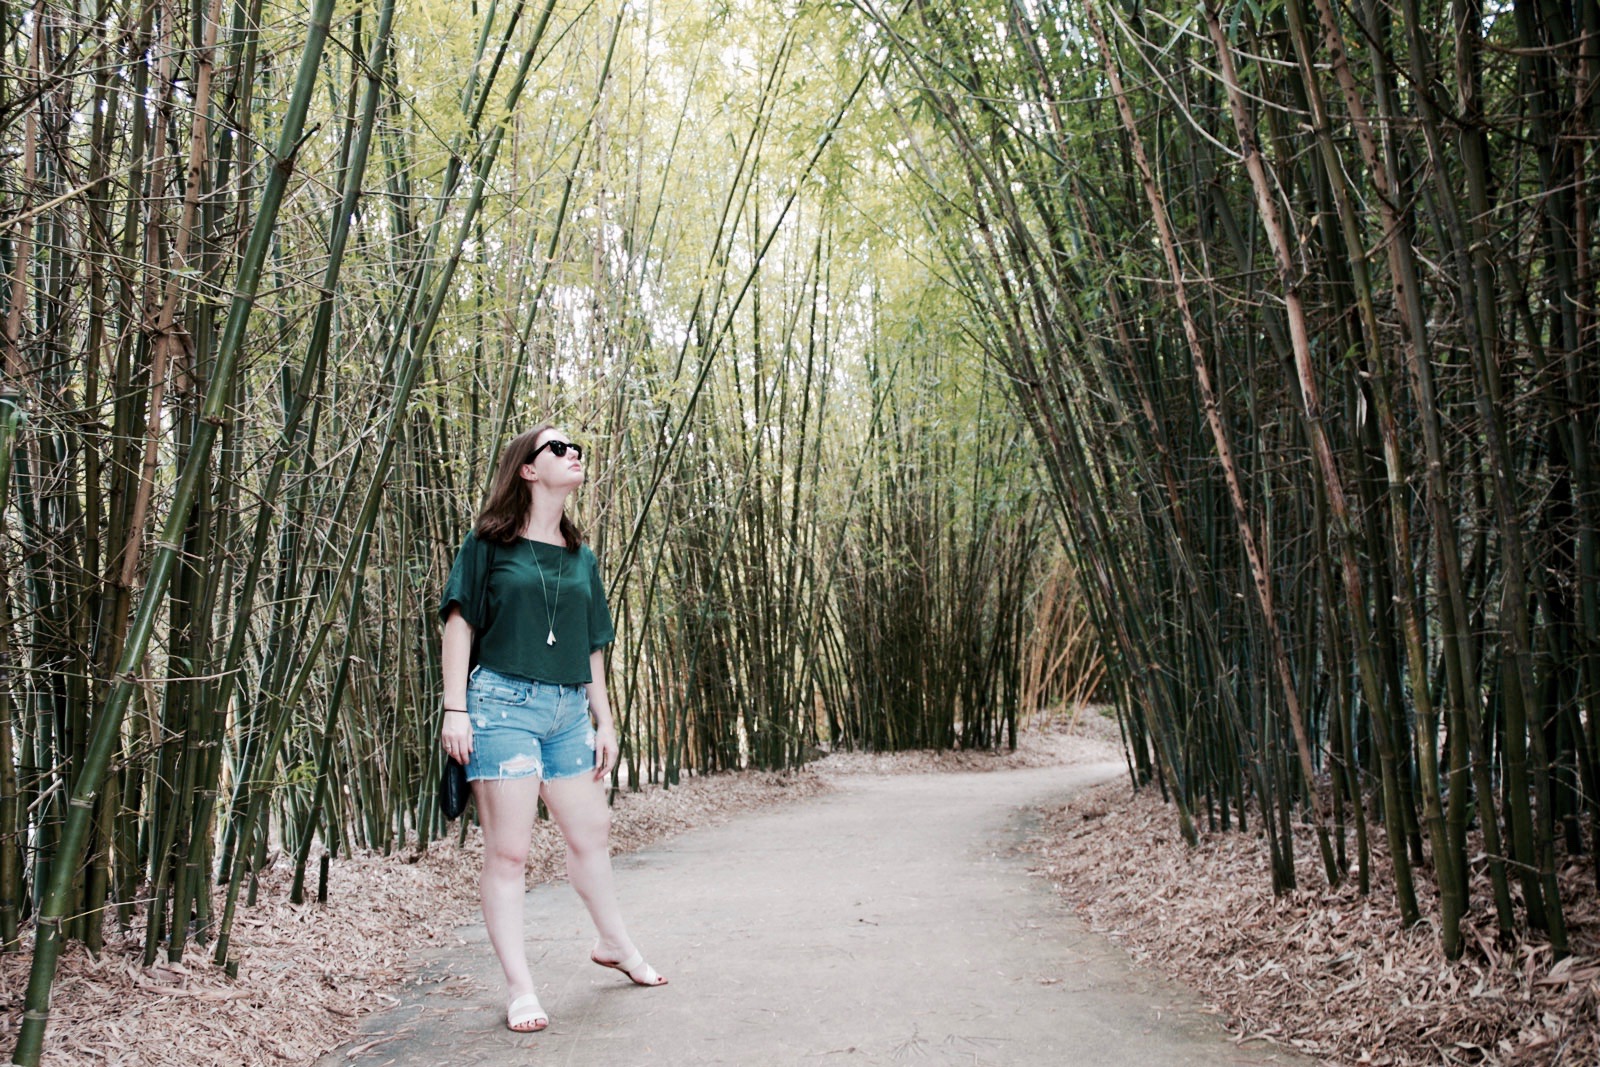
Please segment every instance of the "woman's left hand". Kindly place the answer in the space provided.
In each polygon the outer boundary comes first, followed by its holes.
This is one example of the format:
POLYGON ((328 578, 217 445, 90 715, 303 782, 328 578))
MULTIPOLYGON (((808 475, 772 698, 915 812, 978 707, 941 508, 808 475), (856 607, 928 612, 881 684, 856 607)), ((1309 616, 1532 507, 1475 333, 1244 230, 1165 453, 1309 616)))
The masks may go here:
POLYGON ((608 723, 596 728, 595 739, 596 764, 594 772, 594 779, 599 782, 609 775, 618 758, 619 746, 614 727, 608 723))

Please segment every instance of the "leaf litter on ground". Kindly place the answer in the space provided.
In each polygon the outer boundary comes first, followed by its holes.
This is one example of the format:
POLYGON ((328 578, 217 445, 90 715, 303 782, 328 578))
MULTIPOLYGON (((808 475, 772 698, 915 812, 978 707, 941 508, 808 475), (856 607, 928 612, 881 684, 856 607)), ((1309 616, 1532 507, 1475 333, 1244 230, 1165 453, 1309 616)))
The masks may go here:
MULTIPOLYGON (((1035 867, 1091 928, 1123 944, 1138 963, 1187 983, 1211 1002, 1237 1040, 1265 1039, 1329 1062, 1378 1065, 1445 1064, 1600 1064, 1600 916, 1586 869, 1569 866, 1562 874, 1574 955, 1555 963, 1547 943, 1529 936, 1505 947, 1495 941, 1483 864, 1475 865, 1468 955, 1453 964, 1443 958, 1434 924, 1401 930, 1380 832, 1371 832, 1373 893, 1322 887, 1308 828, 1297 829, 1301 889, 1273 898, 1263 843, 1251 833, 1203 833, 1199 848, 1184 848, 1173 815, 1153 788, 1132 795, 1124 779, 1044 809, 1029 847, 1035 867)), ((339 857, 332 862, 328 903, 288 904, 291 868, 281 855, 262 873, 257 905, 241 908, 234 935, 242 968, 233 981, 211 963, 208 947, 192 943, 181 962, 141 966, 141 938, 107 927, 106 947, 97 958, 76 944, 64 951, 52 997, 44 1065, 308 1065, 356 1035, 361 1017, 399 1003, 393 991, 415 976, 405 960, 409 949, 455 937, 457 927, 477 921, 476 877, 482 841, 472 828, 460 845, 451 833, 424 850, 339 857)), ((613 811, 613 853, 624 854, 695 826, 710 825, 761 807, 824 793, 835 779, 856 775, 986 771, 1122 760, 1115 724, 1089 713, 1023 730, 1015 750, 832 754, 797 771, 688 777, 679 787, 619 792, 613 811)), ((31 952, 0 955, 0 1048, 11 1049, 20 1023, 31 952)), ((547 819, 537 824, 529 861, 530 886, 565 876, 560 834, 547 819)))
POLYGON ((1430 867, 1418 867, 1416 881, 1424 921, 1410 930, 1401 925, 1382 826, 1369 827, 1371 893, 1357 892, 1353 827, 1347 844, 1353 869, 1338 889, 1326 886, 1311 826, 1295 826, 1297 889, 1276 897, 1271 890, 1266 842, 1255 830, 1202 832, 1197 848, 1183 845, 1173 812, 1153 786, 1134 794, 1124 778, 1045 808, 1029 846, 1036 868, 1090 928, 1121 943, 1136 960, 1195 989, 1214 1006, 1238 1040, 1264 1038, 1331 1063, 1386 1065, 1491 1065, 1509 1067, 1600 1064, 1600 921, 1590 856, 1566 864, 1560 874, 1571 955, 1557 962, 1544 935, 1524 930, 1508 945, 1497 940, 1487 862, 1481 855, 1471 871, 1471 909, 1463 924, 1467 948, 1460 960, 1448 961, 1442 950, 1430 867))

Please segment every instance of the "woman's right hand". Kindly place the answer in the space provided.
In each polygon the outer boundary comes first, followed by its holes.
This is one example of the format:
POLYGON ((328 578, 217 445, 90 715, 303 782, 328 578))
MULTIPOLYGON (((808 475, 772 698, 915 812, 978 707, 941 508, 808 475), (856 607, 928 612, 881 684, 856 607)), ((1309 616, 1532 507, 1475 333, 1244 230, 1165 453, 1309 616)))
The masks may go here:
POLYGON ((464 711, 446 710, 443 715, 443 723, 441 729, 441 743, 447 755, 464 765, 468 762, 472 749, 472 729, 468 714, 464 711))

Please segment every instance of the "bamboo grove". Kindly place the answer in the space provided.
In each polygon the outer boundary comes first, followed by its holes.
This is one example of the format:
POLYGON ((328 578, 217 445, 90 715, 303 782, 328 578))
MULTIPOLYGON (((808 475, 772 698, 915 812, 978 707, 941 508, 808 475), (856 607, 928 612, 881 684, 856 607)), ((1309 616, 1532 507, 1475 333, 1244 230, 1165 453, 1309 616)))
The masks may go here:
POLYGON ((1590 0, 1487 5, 1474 0, 1287 0, 1263 3, 998 3, 956 8, 914 0, 900 11, 861 2, 862 22, 889 53, 909 177, 926 189, 926 213, 993 360, 1004 369, 1042 457, 1104 651, 1136 775, 1159 781, 1191 842, 1199 828, 1256 827, 1271 843, 1273 885, 1296 886, 1295 826, 1310 826, 1318 878, 1373 886, 1371 825, 1387 842, 1387 876, 1404 923, 1433 918, 1452 957, 1472 930, 1544 930, 1559 956, 1568 950, 1558 871, 1595 860, 1600 681, 1600 561, 1597 557, 1596 137, 1600 125, 1600 7, 1590 0))
POLYGON ((850 12, 533 0, 228 0, 36 0, 0 4, 0 360, 0 949, 35 951, 16 1063, 39 1061, 56 963, 69 946, 137 945, 147 962, 199 950, 232 972, 248 955, 234 924, 270 865, 292 868, 296 903, 317 892, 317 863, 352 850, 426 847, 437 836, 438 592, 504 439, 551 416, 597 455, 576 512, 603 562, 618 628, 609 677, 624 753, 615 788, 741 767, 792 768, 825 747, 1014 744, 1019 708, 1069 696, 1078 657, 1042 653, 1026 639, 1041 625, 1083 636, 1047 495, 1002 381, 986 371, 960 295, 939 282, 939 249, 893 181, 895 163, 859 116, 878 107, 881 67, 850 12))
POLYGON ((1594 145, 1600 99, 1600 8, 1594 0, 1261 0, 1249 3, 1035 2, 672 5, 601 0, 5 0, 0 23, 0 949, 35 949, 19 1063, 38 1061, 59 952, 131 938, 150 961, 201 944, 220 967, 240 966, 233 919, 269 865, 292 867, 299 902, 315 857, 426 846, 437 834, 437 592, 503 440, 549 415, 597 455, 576 511, 603 564, 619 629, 609 672, 624 752, 617 788, 742 767, 791 768, 825 747, 989 746, 1014 741, 1019 713, 1098 692, 1116 705, 1134 778, 1163 788, 1187 839, 1204 827, 1263 833, 1277 890, 1317 877, 1393 893, 1403 922, 1434 918, 1451 955, 1475 928, 1536 929, 1567 950, 1558 874, 1596 850, 1600 674, 1594 145))

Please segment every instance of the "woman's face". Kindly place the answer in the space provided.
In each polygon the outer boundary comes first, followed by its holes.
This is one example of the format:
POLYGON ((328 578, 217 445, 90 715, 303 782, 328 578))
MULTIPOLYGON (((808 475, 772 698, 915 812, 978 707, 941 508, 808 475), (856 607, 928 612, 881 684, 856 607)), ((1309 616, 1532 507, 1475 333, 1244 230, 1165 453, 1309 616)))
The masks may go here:
POLYGON ((581 485, 584 479, 584 472, 581 446, 573 443, 568 435, 560 428, 552 428, 539 433, 534 448, 523 468, 523 476, 532 482, 541 483, 553 489, 570 491, 581 485))

